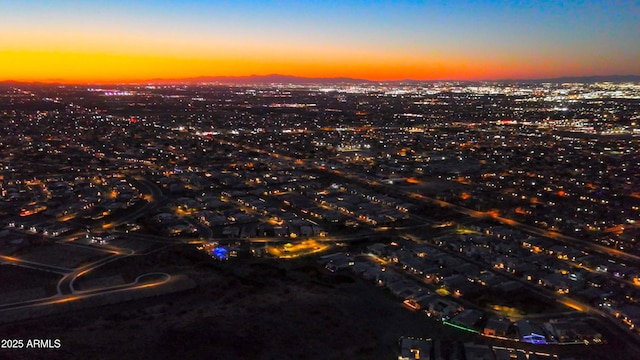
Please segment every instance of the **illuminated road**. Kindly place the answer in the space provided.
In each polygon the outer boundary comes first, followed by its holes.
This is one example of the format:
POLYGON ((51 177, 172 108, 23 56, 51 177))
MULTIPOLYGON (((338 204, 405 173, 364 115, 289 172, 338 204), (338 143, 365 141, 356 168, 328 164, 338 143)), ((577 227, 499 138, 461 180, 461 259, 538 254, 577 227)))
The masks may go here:
POLYGON ((572 298, 566 295, 561 295, 556 292, 523 279, 507 272, 497 271, 491 268, 485 263, 459 254, 459 253, 450 251, 429 243, 426 243, 422 240, 407 234, 404 238, 411 241, 424 244, 464 260, 466 262, 474 264, 493 273, 497 276, 504 277, 517 282, 528 288, 532 292, 543 298, 550 299, 579 312, 609 320, 608 323, 612 325, 616 331, 624 333, 634 345, 632 346, 637 346, 639 342, 637 335, 613 315, 599 308, 572 298))
MULTIPOLYGON (((473 264, 492 273, 496 276, 500 277, 504 277, 517 282, 528 288, 542 298, 553 299, 560 302, 560 299, 567 299, 567 298, 547 289, 522 279, 507 272, 497 271, 490 267, 490 265, 481 261, 476 260, 460 254, 427 242, 412 235, 404 235, 403 238, 410 241, 428 246, 455 257, 463 260, 467 263, 473 264)), ((567 301, 575 306, 569 306, 577 310, 585 312, 589 307, 589 306, 577 303, 579 302, 567 301)))
POLYGON ((420 194, 404 190, 372 180, 367 179, 353 174, 349 174, 339 170, 324 166, 320 166, 308 161, 295 159, 286 155, 275 153, 271 153, 265 150, 252 147, 236 143, 224 141, 223 143, 247 150, 272 156, 272 157, 288 161, 293 161, 308 168, 328 173, 341 178, 365 185, 383 189, 390 193, 396 193, 417 201, 446 208, 462 214, 481 219, 492 220, 512 227, 534 235, 540 236, 572 245, 578 245, 591 251, 640 264, 640 256, 635 255, 583 240, 572 237, 556 232, 521 223, 509 218, 501 217, 494 213, 478 211, 444 201, 424 196, 420 194))
POLYGON ((400 195, 426 204, 435 205, 452 210, 461 214, 467 215, 475 218, 495 221, 501 224, 510 226, 530 234, 539 236, 563 243, 581 247, 583 249, 603 254, 612 258, 616 258, 632 262, 636 265, 640 265, 640 256, 631 254, 587 241, 568 236, 557 232, 543 229, 533 226, 521 223, 509 218, 501 217, 494 213, 478 211, 444 201, 424 196, 420 194, 404 190, 353 174, 349 174, 337 169, 332 169, 327 166, 321 166, 306 160, 295 159, 289 156, 272 152, 238 143, 222 140, 221 142, 225 144, 266 155, 287 161, 294 162, 307 168, 326 173, 363 185, 386 190, 385 192, 400 195))
POLYGON ((112 228, 126 223, 156 208, 167 199, 162 193, 162 191, 152 182, 143 178, 136 177, 135 179, 128 179, 128 181, 136 186, 141 192, 146 203, 141 207, 133 212, 117 218, 112 219, 109 223, 104 225, 103 228, 112 228))
POLYGON ((132 290, 152 287, 161 285, 167 282, 171 279, 171 275, 167 273, 161 272, 155 272, 151 273, 146 273, 138 276, 132 283, 120 285, 87 290, 77 291, 73 294, 81 297, 85 297, 93 295, 126 290, 132 290), (160 277, 160 279, 153 281, 142 281, 140 280, 147 277, 160 277))
MULTIPOLYGON (((384 234, 379 232, 371 232, 362 234, 355 235, 333 236, 318 237, 318 236, 309 238, 319 242, 343 242, 360 241, 366 239, 384 236, 384 234)), ((302 239, 298 239, 286 237, 252 237, 245 240, 252 243, 286 243, 291 242, 302 241, 302 239)), ((220 238, 216 240, 230 240, 227 238, 220 238)), ((308 238, 304 238, 305 240, 308 238)))
POLYGON ((17 266, 29 268, 42 271, 55 273, 63 275, 67 275, 73 271, 73 269, 71 269, 45 264, 24 260, 16 257, 0 255, 0 260, 5 263, 17 266))
POLYGON ((61 295, 72 294, 76 292, 73 285, 76 279, 101 266, 110 262, 121 259, 123 257, 130 256, 130 254, 114 254, 104 258, 92 263, 75 269, 71 272, 64 275, 62 279, 58 282, 57 287, 57 292, 61 295))
MULTIPOLYGON (((399 195, 425 204, 434 205, 444 208, 475 218, 494 221, 503 224, 530 234, 573 245, 583 249, 603 254, 611 258, 616 258, 640 264, 640 256, 638 256, 552 231, 521 223, 509 218, 501 217, 498 213, 478 211, 437 199, 427 197, 417 193, 404 190, 353 174, 346 173, 340 170, 333 169, 328 166, 322 166, 308 161, 297 159, 284 155, 232 142, 222 141, 222 142, 235 147, 271 156, 275 158, 296 163, 310 169, 323 172, 358 184, 383 190, 386 193, 399 195)), ((525 284, 530 288, 545 297, 553 299, 575 310, 610 319, 618 329, 624 330, 624 334, 631 334, 630 330, 610 315, 600 309, 556 293, 530 284, 525 284)), ((337 238, 327 238, 327 241, 337 241, 337 238)), ((513 277, 517 281, 527 283, 523 280, 513 277)), ((261 241, 256 238, 256 242, 261 241)))
POLYGON ((428 204, 435 205, 452 210, 459 213, 480 219, 491 220, 501 223, 528 233, 572 245, 578 245, 582 248, 609 256, 640 264, 640 256, 635 255, 583 240, 572 237, 556 232, 521 223, 509 218, 501 217, 492 212, 484 212, 471 209, 444 201, 424 196, 420 194, 395 188, 391 186, 368 180, 352 174, 345 174, 337 170, 322 170, 329 171, 338 176, 367 185, 385 189, 391 193, 397 193, 412 199, 428 204))
MULTIPOLYGON (((633 262, 640 263, 640 256, 635 255, 587 241, 568 236, 557 232, 543 229, 530 225, 521 223, 508 218, 497 216, 490 212, 480 212, 457 205, 431 198, 421 197, 422 201, 427 201, 453 210, 457 212, 477 218, 493 220, 500 223, 526 232, 531 234, 540 236, 568 244, 575 245, 577 244, 583 248, 613 257, 633 262)), ((413 196, 418 194, 408 193, 408 195, 413 196)))
POLYGON ((88 290, 83 291, 79 291, 74 294, 63 295, 59 294, 51 297, 25 301, 9 304, 0 305, 0 311, 8 311, 53 305, 57 305, 70 302, 87 299, 97 296, 102 296, 116 293, 144 289, 159 286, 167 283, 173 278, 169 274, 162 272, 154 272, 140 275, 132 283, 121 285, 88 290), (147 277, 157 277, 158 279, 151 281, 141 281, 147 277))

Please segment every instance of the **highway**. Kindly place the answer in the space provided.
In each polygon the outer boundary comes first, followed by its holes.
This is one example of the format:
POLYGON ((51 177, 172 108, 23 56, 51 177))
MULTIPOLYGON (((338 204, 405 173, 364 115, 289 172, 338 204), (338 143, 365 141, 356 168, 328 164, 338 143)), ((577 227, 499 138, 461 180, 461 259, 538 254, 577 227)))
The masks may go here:
POLYGON ((390 185, 383 184, 379 182, 368 180, 352 174, 345 174, 337 170, 321 169, 324 171, 330 171, 333 175, 342 177, 349 180, 380 189, 384 189, 387 193, 393 193, 401 195, 407 198, 427 204, 440 206, 471 217, 486 220, 492 220, 533 235, 544 237, 549 239, 578 247, 593 252, 603 254, 611 258, 616 258, 630 262, 636 265, 640 265, 640 256, 635 255, 587 241, 579 239, 556 232, 521 223, 511 219, 499 216, 492 212, 484 212, 471 209, 445 201, 424 196, 420 194, 396 188, 390 185))
POLYGON ((492 220, 528 233, 572 245, 578 245, 583 248, 612 257, 634 262, 640 262, 640 256, 628 253, 618 250, 559 233, 554 231, 543 229, 530 225, 521 223, 509 218, 498 216, 491 212, 484 212, 478 211, 440 200, 423 196, 423 195, 411 192, 400 190, 404 195, 420 201, 450 209, 462 214, 481 219, 492 220))
POLYGON ((503 224, 530 234, 547 238, 559 242, 575 246, 588 251, 603 254, 611 258, 615 258, 633 263, 635 265, 640 265, 640 256, 632 254, 580 239, 569 236, 556 232, 521 223, 509 218, 499 216, 491 212, 484 212, 471 209, 438 199, 427 197, 417 193, 400 189, 391 185, 384 184, 374 180, 370 180, 354 174, 349 174, 336 169, 332 169, 328 166, 320 166, 310 161, 306 160, 295 159, 286 155, 275 153, 271 153, 266 150, 223 140, 222 143, 254 152, 267 155, 279 159, 294 162, 312 170, 328 173, 336 177, 351 181, 366 186, 375 188, 391 194, 397 194, 409 199, 431 205, 436 205, 474 218, 490 220, 503 224))

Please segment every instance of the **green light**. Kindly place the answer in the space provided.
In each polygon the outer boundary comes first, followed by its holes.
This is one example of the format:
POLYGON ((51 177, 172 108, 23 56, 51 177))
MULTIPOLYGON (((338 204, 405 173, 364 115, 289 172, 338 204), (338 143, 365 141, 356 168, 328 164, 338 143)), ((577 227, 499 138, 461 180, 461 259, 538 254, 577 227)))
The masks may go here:
POLYGON ((455 328, 463 330, 474 333, 475 334, 479 333, 478 331, 468 328, 455 324, 449 322, 445 320, 442 320, 443 324, 451 326, 455 328))

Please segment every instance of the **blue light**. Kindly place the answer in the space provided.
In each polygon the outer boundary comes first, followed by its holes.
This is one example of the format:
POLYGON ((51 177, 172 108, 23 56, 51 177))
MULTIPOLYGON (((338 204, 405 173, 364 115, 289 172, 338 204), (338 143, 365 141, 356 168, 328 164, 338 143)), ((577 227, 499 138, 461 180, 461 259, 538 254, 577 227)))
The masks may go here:
POLYGON ((549 344, 546 340, 544 336, 537 334, 533 334, 529 335, 523 336, 522 341, 527 342, 533 344, 541 345, 545 345, 549 344))
POLYGON ((225 248, 221 247, 217 247, 212 249, 211 254, 215 257, 221 260, 226 260, 227 258, 228 250, 225 248))

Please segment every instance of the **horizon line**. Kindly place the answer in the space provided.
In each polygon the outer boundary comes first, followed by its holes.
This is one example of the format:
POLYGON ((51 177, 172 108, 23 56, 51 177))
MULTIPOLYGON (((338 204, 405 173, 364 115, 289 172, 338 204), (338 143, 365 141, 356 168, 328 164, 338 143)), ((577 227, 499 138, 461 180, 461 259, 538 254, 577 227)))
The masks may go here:
MULTIPOLYGON (((621 75, 617 74, 599 75, 566 75, 550 77, 526 78, 498 79, 410 79, 412 78, 400 79, 374 80, 362 78, 356 78, 348 76, 304 76, 272 73, 261 75, 257 74, 245 75, 203 75, 190 77, 174 78, 158 78, 131 80, 69 80, 60 78, 35 80, 22 80, 8 79, 0 80, 0 83, 47 84, 52 85, 85 85, 98 84, 121 85, 150 84, 166 82, 172 82, 176 83, 185 82, 204 83, 211 82, 220 82, 220 84, 225 84, 224 80, 233 80, 238 81, 255 79, 264 81, 271 77, 278 77, 301 81, 311 81, 316 80, 329 83, 333 80, 337 82, 346 83, 391 83, 414 82, 526 82, 539 82, 572 79, 623 78, 639 78, 633 81, 640 81, 640 74, 627 74, 621 75)), ((271 81, 270 83, 286 83, 288 82, 271 81)))

